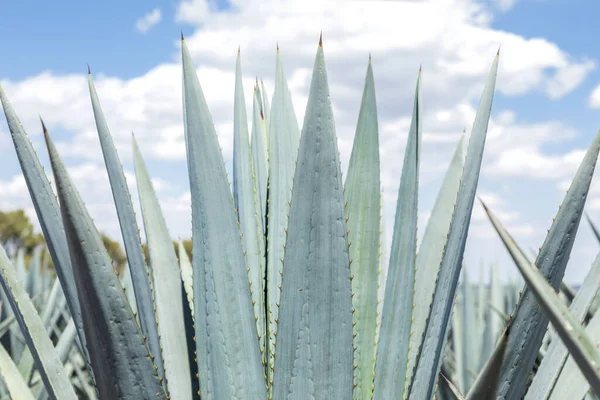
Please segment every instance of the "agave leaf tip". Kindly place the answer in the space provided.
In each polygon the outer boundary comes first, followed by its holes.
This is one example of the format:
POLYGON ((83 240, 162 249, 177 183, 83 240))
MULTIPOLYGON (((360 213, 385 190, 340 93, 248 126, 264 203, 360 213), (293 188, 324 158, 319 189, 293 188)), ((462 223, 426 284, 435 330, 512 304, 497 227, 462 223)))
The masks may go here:
POLYGON ((323 43, 322 45, 322 30, 320 33, 319 43, 319 47, 322 47, 323 43))
POLYGON ((91 75, 91 70, 89 64, 87 64, 87 71, 88 75, 91 75))

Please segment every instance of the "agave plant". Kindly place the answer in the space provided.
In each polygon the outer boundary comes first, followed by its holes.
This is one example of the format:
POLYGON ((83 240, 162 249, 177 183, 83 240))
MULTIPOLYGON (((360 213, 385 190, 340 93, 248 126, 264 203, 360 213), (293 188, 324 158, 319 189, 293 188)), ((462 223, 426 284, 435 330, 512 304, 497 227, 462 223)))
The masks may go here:
MULTIPOLYGON (((193 253, 191 262, 183 250, 177 257, 151 181, 134 137, 133 156, 149 258, 145 259, 128 186, 89 72, 92 106, 129 265, 124 277, 117 277, 99 235, 45 127, 44 132, 57 193, 57 199, 20 122, 1 87, 0 96, 21 166, 52 258, 71 318, 71 341, 86 364, 89 381, 100 399, 285 399, 430 399, 435 395, 440 371, 451 371, 446 353, 458 350, 458 340, 446 347, 490 116, 499 56, 494 59, 473 126, 465 159, 461 139, 446 174, 421 242, 417 250, 418 181, 423 123, 419 72, 400 182, 389 264, 382 269, 382 229, 377 111, 373 67, 369 59, 354 143, 345 183, 342 177, 322 42, 318 46, 302 131, 298 127, 278 48, 275 87, 270 107, 264 85, 256 84, 252 99, 252 135, 248 126, 239 52, 237 60, 234 111, 233 181, 230 185, 211 116, 189 53, 182 36, 183 112, 191 197, 193 253)), ((486 347, 491 359, 476 360, 481 370, 466 398, 497 392, 505 398, 520 398, 548 324, 536 300, 524 293, 512 315, 513 323, 506 327, 496 319, 486 347)), ((1 281, 43 384, 34 387, 15 370, 14 360, 0 353, 0 366, 9 396, 76 399, 71 372, 64 373, 64 359, 49 337, 47 329, 18 278, 13 265, 0 248, 1 281)), ((555 288, 562 279, 595 164, 600 138, 595 138, 535 264, 555 288)), ((545 307, 555 324, 569 317, 568 309, 545 307)), ((590 366, 588 342, 578 346, 566 346, 590 366)), ((525 260, 521 266, 528 281, 545 282, 525 260)), ((542 283, 534 292, 556 303, 542 283)), ((466 386, 449 384, 457 397, 466 386)), ((472 293, 463 288, 463 301, 471 303, 472 293)))

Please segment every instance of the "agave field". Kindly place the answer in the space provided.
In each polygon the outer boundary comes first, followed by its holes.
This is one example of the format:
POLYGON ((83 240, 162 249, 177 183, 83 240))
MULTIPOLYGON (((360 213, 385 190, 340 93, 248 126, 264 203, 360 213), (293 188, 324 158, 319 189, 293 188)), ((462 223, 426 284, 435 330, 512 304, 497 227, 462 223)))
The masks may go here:
POLYGON ((449 164, 419 247, 417 243, 418 192, 422 137, 421 70, 416 77, 412 115, 400 178, 391 248, 382 249, 382 209, 377 110, 373 66, 369 59, 352 152, 346 175, 342 176, 322 41, 318 45, 303 124, 299 126, 278 49, 273 97, 256 81, 248 116, 238 51, 233 118, 233 177, 228 176, 211 115, 187 47, 182 37, 183 117, 191 199, 192 257, 174 248, 153 185, 133 136, 132 149, 145 238, 142 242, 127 182, 92 80, 88 73, 91 103, 120 226, 127 257, 127 268, 117 274, 100 236, 42 121, 54 188, 5 93, 0 87, 0 96, 13 142, 54 268, 48 268, 39 248, 27 262, 21 249, 12 258, 0 247, 1 314, 0 321, 0 399, 213 399, 217 400, 394 399, 591 399, 600 393, 600 313, 596 296, 600 283, 600 258, 595 261, 582 285, 576 290, 562 282, 600 150, 600 134, 593 139, 537 255, 526 255, 486 205, 477 203, 476 195, 500 55, 494 58, 466 146, 462 137, 449 164), (490 282, 472 283, 462 265, 473 207, 484 207, 524 281, 502 284, 497 267, 492 267, 490 282))

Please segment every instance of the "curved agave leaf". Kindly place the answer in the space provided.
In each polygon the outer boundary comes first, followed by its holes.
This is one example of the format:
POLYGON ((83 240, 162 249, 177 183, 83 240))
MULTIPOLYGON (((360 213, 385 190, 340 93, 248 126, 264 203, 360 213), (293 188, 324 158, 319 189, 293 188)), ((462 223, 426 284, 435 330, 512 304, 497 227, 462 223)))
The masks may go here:
POLYGON ((71 253, 74 275, 76 281, 92 368, 94 372, 98 394, 101 399, 113 399, 132 400, 142 398, 166 398, 156 370, 136 320, 131 310, 119 280, 114 271, 112 263, 100 237, 49 136, 45 130, 46 142, 55 179, 67 239, 71 253))
POLYGON ((0 283, 7 296, 30 351, 34 359, 42 380, 51 398, 56 400, 71 399, 76 400, 77 398, 68 379, 62 372, 63 366, 46 331, 41 319, 21 282, 18 281, 16 271, 7 256, 3 246, 0 246, 0 283))
POLYGON ((162 354, 156 354, 163 358, 167 392, 172 398, 185 400, 192 399, 190 370, 188 360, 188 352, 185 332, 181 280, 177 257, 154 189, 134 136, 132 134, 133 158, 145 232, 149 255, 150 269, 153 278, 156 313, 156 323, 158 330, 162 354))
POLYGON ((255 174, 248 132, 247 117, 242 79, 240 54, 238 53, 236 64, 236 75, 234 109, 233 178, 233 188, 234 202, 237 212, 240 225, 242 246, 245 254, 245 260, 250 284, 251 294, 260 346, 261 354, 265 353, 265 337, 266 333, 264 295, 264 283, 263 272, 265 268, 264 237, 262 226, 255 174))
POLYGON ((10 356, 2 345, 0 345, 0 374, 5 385, 8 391, 8 394, 11 398, 25 400, 35 400, 30 390, 10 356))
POLYGON ((420 162, 420 153, 422 130, 422 109, 420 93, 420 70, 415 92, 412 121, 409 131, 398 195, 395 221, 381 322, 375 367, 374 389, 373 396, 375 400, 392 398, 404 393, 408 385, 405 384, 406 370, 408 359, 413 305, 417 238, 418 188, 418 178, 420 162))
MULTIPOLYGON (((536 260, 535 264, 547 279, 553 288, 557 289, 564 275, 565 270, 579 224, 600 148, 600 130, 595 137, 580 166, 557 214, 536 260)), ((501 398, 511 399, 523 396, 527 382, 540 347, 548 324, 548 318, 544 315, 540 306, 526 286, 513 313, 513 328, 510 333, 507 349, 503 364, 499 387, 497 395, 501 398)), ((521 264, 528 265, 523 254, 519 258, 521 264)), ((519 255, 514 253, 513 258, 519 255)))
POLYGON ((15 148, 31 198, 58 277, 65 295, 69 310, 75 322, 84 357, 91 374, 91 370, 82 320, 81 311, 71 264, 68 247, 57 201, 39 160, 18 118, 4 92, 0 86, 0 99, 2 103, 15 148))
POLYGON ((352 245, 349 250, 351 265, 353 299, 354 349, 354 399, 371 398, 375 360, 377 319, 379 266, 381 233, 381 198, 378 128, 375 89, 372 65, 369 59, 354 142, 344 187, 345 213, 347 221, 348 239, 352 245))
POLYGON ((430 399, 433 395, 441 364, 453 304, 464 252, 479 175, 491 109, 497 72, 499 53, 493 63, 477 112, 474 123, 459 192, 443 258, 431 308, 416 366, 416 370, 411 385, 409 395, 417 399, 430 399))
POLYGON ((140 326, 143 333, 147 338, 147 343, 161 377, 165 376, 163 361, 160 356, 161 352, 151 289, 149 274, 141 244, 139 231, 129 190, 117 151, 114 144, 92 80, 91 74, 88 69, 88 83, 98 135, 102 150, 121 230, 129 267, 133 284, 140 326))
POLYGON ((268 367, 269 383, 272 384, 272 369, 274 365, 274 359, 278 317, 282 270, 288 223, 289 203, 291 199, 291 192, 294 176, 300 134, 287 83, 284 74, 280 55, 278 49, 276 61, 276 78, 269 132, 268 210, 267 221, 267 297, 268 329, 267 345, 269 352, 268 367))
MULTIPOLYGON (((418 299, 413 310, 413 319, 410 357, 409 364, 414 364, 425 327, 437 279, 432 279, 433 277, 437 278, 455 206, 460 184, 464 161, 464 132, 459 140, 434 204, 424 232, 422 241, 419 247, 416 262, 416 295, 418 299)), ((407 372, 412 375, 412 368, 409 367, 407 372)))
POLYGON ((266 398, 266 386, 248 280, 234 205, 215 129, 187 47, 182 40, 184 100, 184 119, 192 208, 194 302, 197 357, 202 399, 226 399, 234 397, 252 400, 266 398))
POLYGON ((302 133, 292 196, 285 254, 278 332, 278 337, 274 376, 273 399, 311 399, 315 393, 318 398, 337 399, 352 399, 353 360, 352 339, 352 305, 349 254, 344 211, 343 189, 332 109, 329 93, 323 49, 320 41, 316 57, 302 133))
MULTIPOLYGON (((534 379, 527 391, 526 400, 544 399, 548 398, 562 370, 569 355, 567 348, 561 340, 553 340, 550 345, 541 363, 536 372, 534 379)), ((580 323, 583 323, 593 300, 600 286, 600 256, 599 254, 591 267, 580 288, 576 293, 575 297, 570 307, 570 310, 580 323)))

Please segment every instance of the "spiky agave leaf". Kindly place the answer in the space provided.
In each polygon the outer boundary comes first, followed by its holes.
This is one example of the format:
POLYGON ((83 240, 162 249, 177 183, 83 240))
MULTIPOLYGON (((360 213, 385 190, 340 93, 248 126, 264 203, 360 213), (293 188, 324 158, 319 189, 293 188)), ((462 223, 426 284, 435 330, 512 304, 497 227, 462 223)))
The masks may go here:
MULTIPOLYGON (((267 196, 268 170, 268 155, 267 148, 266 125, 262 108, 260 96, 257 83, 253 95, 252 133, 251 141, 252 153, 252 157, 254 164, 254 171, 257 190, 258 204, 258 209, 261 217, 263 233, 266 226, 267 196)), ((262 243, 264 247, 266 242, 262 243)))
POLYGON ((267 235, 267 278, 266 276, 268 335, 267 339, 268 357, 268 375, 270 384, 272 384, 277 327, 282 270, 290 201, 300 134, 288 86, 284 73, 280 54, 278 48, 276 60, 276 77, 269 131, 269 149, 267 235))
POLYGON ((349 249, 351 264, 353 301, 354 344, 354 364, 355 366, 353 399, 363 399, 371 397, 375 359, 377 318, 379 265, 381 233, 381 198, 378 127, 374 79, 372 65, 369 59, 355 136, 344 187, 345 213, 347 219, 348 239, 352 244, 349 249))
POLYGON ((16 271, 7 256, 4 248, 0 245, 0 283, 7 296, 11 307, 18 322, 32 356, 48 393, 53 400, 73 399, 77 398, 73 389, 67 378, 62 372, 62 364, 46 331, 41 319, 21 282, 18 281, 16 271))
POLYGON ((429 399, 433 395, 442 360, 443 351, 446 341, 448 327, 463 257, 479 175, 491 109, 498 65, 499 53, 494 61, 476 114, 466 158, 459 192, 443 258, 430 312, 410 389, 409 395, 419 399, 429 399))
POLYGON ((329 93, 323 49, 320 41, 316 57, 302 133, 293 187, 285 254, 274 376, 273 399, 309 399, 314 397, 332 399, 350 399, 352 395, 353 363, 352 338, 352 307, 350 269, 345 219, 343 205, 343 189, 331 102, 329 93))
POLYGON ((187 300, 189 305, 192 317, 194 316, 194 305, 193 282, 193 275, 192 266, 189 258, 183 244, 183 241, 179 241, 178 245, 179 267, 180 265, 181 278, 183 282, 187 300))
POLYGON ((242 79, 240 53, 238 52, 236 64, 235 96, 234 105, 233 182, 234 203, 236 208, 240 225, 242 246, 245 256, 246 266, 250 283, 251 295, 259 338, 261 354, 265 353, 265 338, 266 334, 263 272, 265 268, 264 239, 262 224, 262 218, 259 203, 259 197, 251 150, 248 128, 244 93, 242 79))
POLYGON ((154 306, 149 274, 141 244, 138 227, 129 190, 117 151, 114 144, 90 73, 88 73, 88 85, 99 139, 101 146, 121 230, 128 264, 131 274, 141 330, 147 338, 147 342, 151 353, 155 358, 155 363, 158 369, 159 376, 164 377, 163 361, 161 357, 159 338, 154 311, 154 306))
POLYGON ((373 399, 378 400, 388 399, 405 393, 408 386, 405 381, 408 360, 414 291, 417 233, 418 193, 418 178, 420 162, 420 153, 422 130, 422 110, 420 90, 421 71, 419 71, 415 93, 412 120, 408 135, 398 195, 396 213, 383 307, 375 367, 373 399))
POLYGON ((167 392, 172 398, 185 400, 192 399, 190 370, 188 360, 188 352, 185 332, 182 299, 182 288, 178 262, 160 205, 134 136, 132 134, 133 150, 133 158, 145 232, 153 281, 156 316, 156 323, 159 335, 161 352, 154 357, 162 356, 163 361, 167 392))
MULTIPOLYGON (((554 288, 558 289, 563 277, 579 224, 600 148, 600 130, 588 150, 577 172, 537 257, 535 264, 554 288)), ((524 393, 527 382, 540 347, 549 321, 532 294, 526 286, 513 313, 514 323, 509 336, 506 354, 504 358, 498 391, 498 396, 506 398, 520 398, 524 393)), ((524 256, 518 258, 525 260, 524 256)), ((520 263, 526 264, 524 260, 520 263)))
POLYGON ((45 136, 60 203, 66 235, 71 254, 71 259, 82 311, 83 323, 99 398, 131 400, 142 398, 166 398, 147 346, 114 270, 109 256, 98 233, 46 130, 45 136))
POLYGON ((226 399, 234 397, 252 400, 266 398, 266 387, 248 279, 233 200, 215 129, 186 44, 182 39, 184 123, 192 204, 193 264, 196 347, 201 394, 203 399, 226 399))
POLYGON ((19 119, 7 98, 2 88, 0 86, 0 97, 16 152, 36 213, 41 228, 66 300, 70 312, 75 321, 85 360, 91 373, 85 335, 83 329, 82 316, 67 243, 57 200, 51 188, 50 183, 19 119))

